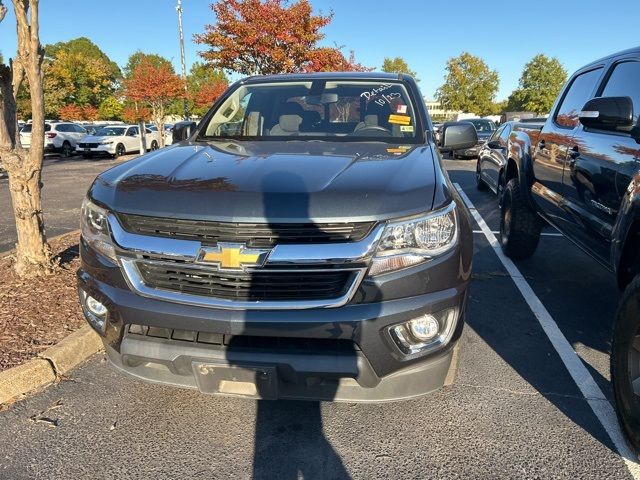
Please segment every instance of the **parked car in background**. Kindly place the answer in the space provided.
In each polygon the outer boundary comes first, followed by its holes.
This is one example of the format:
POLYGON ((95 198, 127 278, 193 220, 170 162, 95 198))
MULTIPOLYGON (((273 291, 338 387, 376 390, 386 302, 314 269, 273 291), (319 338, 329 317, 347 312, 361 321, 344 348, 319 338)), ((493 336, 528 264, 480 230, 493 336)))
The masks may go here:
POLYGON ((506 170, 510 149, 510 136, 513 131, 522 131, 527 133, 531 138, 535 138, 547 119, 541 118, 526 119, 519 122, 511 121, 502 124, 480 148, 476 169, 476 185, 479 190, 485 190, 489 188, 501 198, 504 187, 506 183, 505 178, 506 170))
MULTIPOLYGON (((61 153, 64 157, 68 157, 74 154, 76 149, 77 143, 88 134, 85 129, 79 125, 69 122, 47 122, 45 125, 45 153, 61 153)), ((21 143, 24 148, 29 148, 31 144, 32 124, 30 123, 23 126, 20 132, 20 139, 21 143)))
POLYGON ((559 96, 546 123, 540 128, 512 132, 501 211, 501 243, 505 254, 515 259, 529 257, 535 253, 544 221, 551 224, 601 264, 614 273, 622 294, 614 322, 611 359, 611 372, 618 415, 621 424, 635 448, 640 452, 640 123, 640 48, 635 48, 598 60, 577 71, 570 79, 559 96))
MULTIPOLYGON (((118 125, 116 126, 106 126, 98 130, 92 135, 85 136, 78 144, 77 149, 86 159, 94 156, 107 155, 118 157, 131 152, 138 152, 140 148, 140 131, 138 125, 118 125)), ((159 148, 159 140, 158 133, 146 128, 146 134, 147 148, 150 150, 155 150, 159 148)))
POLYGON ((470 119, 465 119, 462 121, 472 123, 477 132, 478 139, 478 143, 473 147, 463 150, 454 151, 453 154, 454 158, 458 157, 465 158, 475 157, 478 156, 481 146, 488 140, 496 129, 496 126, 494 122, 490 120, 481 118, 472 118, 470 119))

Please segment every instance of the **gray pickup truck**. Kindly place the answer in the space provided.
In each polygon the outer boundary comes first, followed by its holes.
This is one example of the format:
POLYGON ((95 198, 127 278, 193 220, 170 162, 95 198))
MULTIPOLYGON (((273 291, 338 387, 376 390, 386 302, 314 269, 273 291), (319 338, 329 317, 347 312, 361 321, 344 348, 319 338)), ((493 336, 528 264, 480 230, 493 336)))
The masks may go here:
MULTIPOLYGON (((615 275, 622 294, 614 323, 611 362, 611 372, 620 421, 635 447, 640 451, 640 122, 640 48, 634 48, 593 62, 577 71, 571 78, 559 96, 546 123, 539 125, 522 123, 514 127, 506 142, 498 142, 488 147, 496 149, 494 158, 500 158, 496 184, 502 197, 501 241, 504 252, 512 258, 526 258, 534 254, 544 222, 549 223, 615 275)), ((485 181, 480 177, 479 188, 485 181)))
MULTIPOLYGON (((454 375, 456 344, 463 326, 473 250, 471 230, 466 210, 442 167, 427 110, 414 80, 405 75, 329 73, 248 78, 233 84, 194 130, 176 124, 177 143, 108 170, 94 180, 82 208, 81 268, 78 273, 80 301, 89 324, 102 336, 111 362, 119 370, 150 381, 192 388, 208 393, 263 398, 381 401, 407 398, 433 391, 454 375)), ((442 146, 452 149, 468 148, 478 141, 472 124, 453 124, 442 131, 442 146)))

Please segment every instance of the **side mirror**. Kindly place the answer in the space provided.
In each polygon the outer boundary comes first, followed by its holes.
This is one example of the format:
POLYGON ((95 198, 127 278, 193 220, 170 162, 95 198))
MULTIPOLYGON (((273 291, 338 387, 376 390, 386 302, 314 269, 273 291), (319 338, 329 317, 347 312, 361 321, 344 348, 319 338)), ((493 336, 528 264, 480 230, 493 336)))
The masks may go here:
POLYGON ((172 130, 172 139, 173 143, 177 143, 187 139, 191 136, 196 127, 196 123, 191 121, 183 121, 175 124, 172 130))
POLYGON ((487 142, 487 147, 491 149, 498 149, 502 148, 502 146, 499 141, 500 140, 492 140, 487 142))
POLYGON ((461 150, 473 147, 478 143, 478 139, 477 132, 473 124, 468 122, 448 122, 443 125, 440 140, 440 150, 461 150))
POLYGON ((604 130, 615 130, 621 128, 629 128, 633 127, 633 103, 631 97, 598 97, 590 100, 585 104, 582 110, 578 115, 579 120, 585 127, 604 130))

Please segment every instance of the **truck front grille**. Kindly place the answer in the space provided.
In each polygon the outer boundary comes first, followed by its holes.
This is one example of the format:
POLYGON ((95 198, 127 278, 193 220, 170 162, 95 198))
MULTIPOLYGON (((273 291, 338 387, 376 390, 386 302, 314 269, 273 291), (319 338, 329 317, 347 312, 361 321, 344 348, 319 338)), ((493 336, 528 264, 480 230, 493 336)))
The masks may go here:
POLYGON ((343 296, 352 285, 356 275, 354 271, 346 270, 290 271, 272 271, 266 270, 246 272, 224 272, 211 269, 206 269, 178 263, 172 264, 137 261, 137 269, 144 284, 151 288, 219 299, 241 301, 289 301, 334 299, 343 296))
POLYGON ((245 243, 248 247, 261 248, 269 248, 279 244, 313 244, 355 242, 363 239, 372 229, 374 222, 341 223, 323 223, 319 224, 309 223, 237 223, 153 217, 118 213, 118 218, 123 228, 128 232, 142 235, 199 241, 208 244, 215 244, 219 242, 228 242, 245 243))

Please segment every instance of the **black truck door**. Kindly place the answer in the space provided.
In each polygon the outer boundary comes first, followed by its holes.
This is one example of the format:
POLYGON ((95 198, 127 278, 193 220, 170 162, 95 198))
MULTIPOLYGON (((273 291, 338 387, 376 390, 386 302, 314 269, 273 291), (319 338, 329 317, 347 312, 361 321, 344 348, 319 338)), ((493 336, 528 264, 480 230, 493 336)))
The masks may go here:
POLYGON ((553 114, 553 118, 546 122, 540 134, 538 143, 533 154, 533 169, 534 179, 532 190, 535 200, 544 216, 553 224, 561 230, 566 230, 566 213, 562 206, 563 200, 563 174, 569 148, 571 147, 574 133, 579 124, 578 115, 586 101, 593 96, 603 68, 596 68, 578 74, 571 80, 553 114))
POLYGON ((571 222, 572 237, 604 264, 610 265, 612 232, 624 193, 631 180, 631 175, 637 170, 640 156, 640 145, 637 140, 637 124, 640 111, 640 59, 626 59, 612 64, 597 96, 603 97, 620 96, 631 96, 634 106, 634 120, 635 130, 617 131, 608 131, 589 129, 579 126, 570 146, 563 181, 564 185, 565 207, 571 222))

